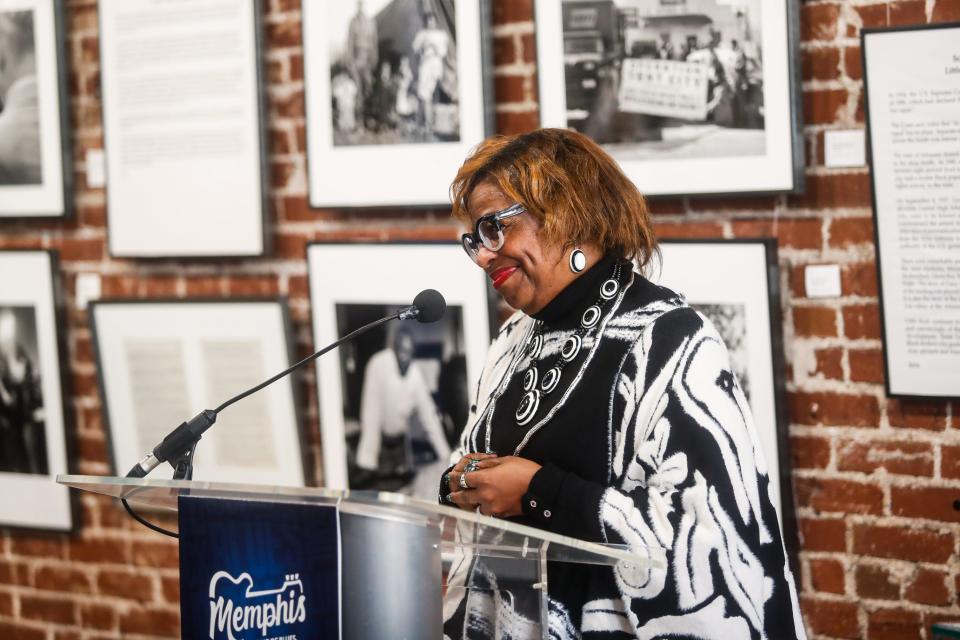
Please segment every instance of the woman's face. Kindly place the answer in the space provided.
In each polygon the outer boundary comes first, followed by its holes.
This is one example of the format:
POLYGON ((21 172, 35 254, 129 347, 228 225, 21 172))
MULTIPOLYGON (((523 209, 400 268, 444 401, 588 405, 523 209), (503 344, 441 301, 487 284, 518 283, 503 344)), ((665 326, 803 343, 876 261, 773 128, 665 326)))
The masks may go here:
MULTIPOLYGON (((525 213, 503 220, 504 245, 496 253, 481 246, 477 258, 478 264, 491 279, 494 286, 510 306, 531 315, 539 311, 579 275, 569 270, 567 254, 560 245, 549 244, 542 241, 539 233, 541 225, 531 213, 525 213)), ((483 182, 473 189, 466 206, 471 219, 471 231, 480 217, 503 210, 514 204, 495 184, 483 182)), ((581 246, 587 257, 587 266, 591 266, 599 257, 597 251, 581 246)))

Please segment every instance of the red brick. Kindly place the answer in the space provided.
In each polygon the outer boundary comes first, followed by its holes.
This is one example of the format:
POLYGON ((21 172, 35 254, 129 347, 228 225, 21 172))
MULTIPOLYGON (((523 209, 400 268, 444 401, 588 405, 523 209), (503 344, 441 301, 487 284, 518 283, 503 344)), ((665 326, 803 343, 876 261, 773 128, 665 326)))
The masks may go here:
POLYGON ((26 594, 20 594, 20 614, 23 619, 42 621, 46 623, 76 624, 78 617, 75 603, 65 598, 43 597, 26 594))
POLYGON ((738 238, 753 238, 776 237, 780 248, 809 249, 814 249, 818 250, 822 248, 822 221, 814 218, 801 218, 799 219, 756 219, 736 220, 732 222, 733 235, 738 238))
POLYGON ((799 522, 800 537, 802 542, 802 548, 806 551, 842 552, 846 550, 846 522, 840 518, 802 518, 799 522))
POLYGON ((82 602, 80 605, 80 623, 82 628, 106 631, 116 630, 118 625, 118 613, 115 606, 103 604, 82 602))
POLYGON ((175 577, 173 578, 164 577, 161 581, 161 588, 164 601, 172 605, 179 606, 180 600, 180 590, 179 579, 175 577))
POLYGON ((234 276, 227 279, 227 288, 230 296, 245 297, 276 297, 279 293, 279 286, 276 275, 268 275, 266 276, 234 276))
POLYGON ((892 427, 938 431, 945 430, 947 421, 946 402, 922 402, 893 399, 889 399, 886 406, 889 423, 892 427))
POLYGON ((844 64, 844 70, 848 78, 855 80, 862 80, 862 59, 860 47, 846 47, 843 52, 844 64))
POLYGON ((851 639, 860 638, 859 626, 857 618, 858 605, 854 602, 841 602, 833 600, 823 600, 806 597, 802 599, 801 609, 804 614, 809 630, 815 634, 819 634, 836 638, 847 638, 851 639))
POLYGON ((497 103, 521 103, 527 100, 527 92, 526 87, 529 79, 525 76, 507 75, 496 77, 494 83, 494 91, 497 103))
POLYGON ((837 35, 837 26, 839 22, 839 10, 837 6, 832 4, 818 4, 814 5, 804 4, 801 8, 800 24, 802 41, 822 40, 826 41, 833 40, 837 35))
POLYGON ((178 297, 178 293, 181 280, 179 276, 152 276, 141 281, 139 291, 143 296, 153 298, 173 298, 178 297))
POLYGON ((925 5, 925 0, 900 0, 898 1, 889 3, 889 23, 891 26, 904 25, 913 25, 926 23, 925 5))
POLYGON ((950 522, 960 522, 960 512, 953 508, 954 501, 960 498, 960 491, 956 488, 914 486, 906 487, 892 486, 891 491, 891 514, 914 518, 920 518, 950 522))
POLYGON ((859 597, 871 599, 896 600, 900 599, 900 583, 883 565, 870 565, 857 565, 855 572, 856 592, 859 597))
MULTIPOLYGON (((863 28, 873 28, 887 26, 887 3, 858 6, 853 7, 859 16, 862 23, 863 28)), ((855 37, 859 36, 859 29, 848 21, 848 29, 847 33, 848 37, 855 37)))
POLYGON ((930 23, 948 22, 956 22, 960 21, 960 3, 949 0, 941 0, 934 5, 930 23))
POLYGON ((945 444, 941 446, 941 475, 945 478, 960 478, 960 446, 954 445, 947 445, 945 444))
POLYGON ((23 535, 16 535, 11 538, 11 551, 14 556, 33 556, 47 558, 63 558, 64 554, 62 542, 61 538, 57 536, 41 537, 27 537, 23 535))
POLYGON ((869 173, 843 173, 823 175, 811 175, 806 177, 806 188, 803 194, 788 197, 788 203, 791 207, 815 209, 847 208, 854 207, 865 208, 871 205, 869 173))
POLYGON ((843 369, 842 365, 843 349, 836 347, 829 347, 831 348, 817 349, 814 352, 816 363, 816 367, 812 374, 825 379, 836 380, 843 380, 843 369))
POLYGON ((266 25, 266 38, 269 48, 274 49, 288 47, 297 47, 301 46, 301 32, 299 20, 288 20, 283 22, 271 22, 266 25))
POLYGON ((24 624, 10 622, 0 621, 0 638, 7 640, 47 640, 47 634, 45 630, 41 628, 24 624))
POLYGON ((495 66, 507 65, 512 63, 519 62, 518 57, 515 37, 511 35, 493 38, 493 53, 495 66))
POLYGON ((110 460, 106 442, 101 433, 85 433, 80 435, 76 438, 77 448, 77 453, 80 459, 86 462, 90 462, 108 464, 110 460))
POLYGON ((53 591, 80 593, 92 593, 91 581, 88 575, 84 572, 60 565, 61 566, 41 566, 36 569, 34 576, 34 585, 37 589, 53 591))
POLYGON ((99 261, 103 259, 105 243, 103 237, 89 237, 85 238, 69 237, 70 238, 54 239, 52 243, 55 248, 59 249, 60 253, 60 257, 64 262, 85 261, 99 261))
POLYGON ((842 471, 857 471, 872 473, 879 469, 885 469, 888 473, 915 476, 931 476, 933 472, 934 454, 932 445, 928 443, 884 440, 886 441, 848 441, 838 445, 838 469, 842 471))
POLYGON ((881 335, 879 309, 878 304, 860 304, 844 306, 841 311, 844 323, 844 335, 851 339, 880 339, 881 335))
POLYGON ((826 468, 830 460, 830 442, 828 438, 792 436, 791 441, 791 453, 794 469, 826 468))
POLYGON ((899 608, 886 608, 868 612, 868 638, 882 638, 886 640, 916 640, 922 637, 923 631, 922 619, 918 612, 899 608))
POLYGON ((537 111, 526 111, 522 112, 498 112, 496 115, 496 132, 500 134, 511 134, 522 133, 540 128, 539 115, 537 111))
POLYGON ((866 524, 853 524, 853 553, 877 557, 920 562, 943 563, 952 556, 954 548, 954 539, 952 534, 925 529, 896 526, 881 526, 866 524))
POLYGON ((175 542, 148 542, 136 541, 133 543, 132 554, 133 563, 139 566, 143 566, 167 568, 179 568, 179 563, 178 548, 175 542))
POLYGON ((671 239, 694 238, 721 238, 723 235, 723 229, 721 223, 711 222, 661 222, 654 220, 654 231, 658 239, 663 240, 671 239))
POLYGON ((495 25, 521 22, 525 22, 533 20, 533 7, 532 0, 511 0, 507 1, 497 2, 492 3, 492 17, 495 25))
POLYGON ((695 212, 758 212, 772 214, 777 206, 778 198, 771 196, 724 196, 720 197, 692 197, 689 201, 691 210, 695 212))
POLYGON ((850 371, 850 380, 856 382, 862 382, 882 384, 884 379, 882 352, 877 349, 850 349, 848 353, 848 359, 850 371))
POLYGON ((830 223, 828 229, 830 247, 842 249, 862 245, 874 245, 874 231, 872 217, 857 217, 855 218, 835 218, 830 223))
POLYGON ((122 634, 133 634, 137 633, 154 635, 175 636, 179 633, 180 627, 179 612, 175 609, 141 608, 134 608, 121 613, 120 624, 120 630, 122 634))
POLYGON ((215 297, 223 297, 226 293, 226 280, 220 277, 206 276, 200 277, 189 277, 185 279, 185 291, 186 297, 202 298, 215 297))
POLYGON ((947 585, 948 576, 945 572, 922 568, 918 568, 913 580, 908 584, 904 594, 907 599, 918 603, 939 606, 950 604, 951 595, 947 585))
POLYGON ((879 426, 880 409, 876 397, 867 395, 857 395, 828 392, 796 392, 789 394, 790 419, 798 424, 817 425, 875 427, 879 426))
POLYGON ((125 540, 110 538, 99 538, 92 537, 88 538, 70 539, 68 549, 70 559, 75 562, 101 563, 105 562, 118 563, 124 563, 129 562, 129 543, 125 540))
POLYGON ((665 198, 657 197, 647 199, 647 204, 652 216, 671 214, 681 214, 688 213, 688 200, 681 198, 665 198))
POLYGON ((878 485, 858 481, 829 478, 811 478, 803 477, 795 480, 797 502, 801 506, 809 506, 819 513, 830 512, 853 514, 868 514, 879 515, 883 509, 883 492, 878 485))
POLYGON ((13 602, 13 597, 10 593, 0 592, 0 616, 12 616, 14 607, 13 602))
POLYGON ((877 281, 877 271, 874 263, 856 263, 844 265, 841 270, 841 282, 842 292, 846 295, 851 295, 869 297, 876 297, 878 292, 877 281))
POLYGON ((804 81, 819 80, 833 80, 839 77, 840 57, 839 49, 832 47, 818 47, 801 51, 802 78, 804 81))
POLYGON ((799 337, 833 337, 837 335, 836 310, 828 307, 806 306, 802 307, 793 307, 794 332, 799 337))
POLYGON ((125 571, 103 570, 97 577, 97 586, 100 593, 106 595, 133 599, 139 601, 150 601, 153 596, 153 583, 140 573, 125 571))
POLYGON ((838 121, 840 114, 846 107, 848 100, 848 94, 846 89, 819 89, 803 91, 803 112, 805 124, 833 124, 838 121))
POLYGON ((811 583, 815 591, 840 594, 845 592, 844 576, 845 574, 843 565, 838 561, 831 559, 811 559, 810 564, 811 583))

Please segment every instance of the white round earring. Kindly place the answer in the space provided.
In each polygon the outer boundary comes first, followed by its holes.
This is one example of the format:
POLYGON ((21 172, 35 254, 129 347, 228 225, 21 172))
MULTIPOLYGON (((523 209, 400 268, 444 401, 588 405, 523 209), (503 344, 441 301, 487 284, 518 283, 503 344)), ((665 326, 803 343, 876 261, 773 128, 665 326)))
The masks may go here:
POLYGON ((586 265, 586 257, 583 251, 576 247, 571 253, 569 259, 569 267, 572 272, 579 273, 585 269, 586 265))

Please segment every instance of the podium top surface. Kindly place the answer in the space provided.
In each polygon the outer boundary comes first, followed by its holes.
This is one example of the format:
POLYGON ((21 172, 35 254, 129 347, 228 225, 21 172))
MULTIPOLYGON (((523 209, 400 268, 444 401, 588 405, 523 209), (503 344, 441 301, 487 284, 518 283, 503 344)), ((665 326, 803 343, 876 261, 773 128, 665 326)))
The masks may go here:
POLYGON ((341 513, 403 521, 441 527, 445 547, 471 547, 475 553, 508 557, 525 557, 540 554, 548 560, 613 566, 620 563, 657 569, 665 567, 665 551, 661 548, 642 548, 594 543, 554 534, 543 530, 399 494, 385 492, 338 490, 315 487, 272 486, 216 482, 73 475, 57 475, 57 482, 76 489, 119 499, 124 498, 131 504, 144 505, 156 510, 176 512, 180 495, 203 497, 336 506, 341 513))

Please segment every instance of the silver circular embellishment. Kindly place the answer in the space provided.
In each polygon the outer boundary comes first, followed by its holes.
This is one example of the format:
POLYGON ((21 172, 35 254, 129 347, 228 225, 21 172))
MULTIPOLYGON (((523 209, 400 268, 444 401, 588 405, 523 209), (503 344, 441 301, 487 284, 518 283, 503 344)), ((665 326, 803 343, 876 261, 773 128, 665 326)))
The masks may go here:
POLYGON ((528 355, 532 360, 536 360, 539 356, 544 342, 543 334, 538 333, 531 342, 528 347, 528 355))
POLYGON ((538 380, 538 372, 535 367, 531 367, 524 373, 523 382, 523 390, 527 392, 535 388, 538 380))
POLYGON ((599 319, 601 311, 598 305, 591 305, 583 314, 581 320, 581 326, 585 328, 591 328, 596 324, 599 319))
POLYGON ((541 382, 541 390, 547 395, 555 389, 560 379, 561 371, 559 367, 551 367, 545 374, 541 382))
POLYGON ((618 293, 620 285, 616 279, 611 278, 605 281, 602 285, 600 290, 600 294, 603 299, 608 300, 614 297, 618 293))
POLYGON ((516 418, 518 426, 523 426, 530 422, 536 413, 540 400, 540 392, 535 389, 525 393, 516 411, 516 418))
POLYGON ((582 344, 582 337, 578 334, 574 334, 565 341, 561 351, 561 357, 568 362, 574 359, 580 351, 582 344))
POLYGON ((586 255, 579 249, 574 249, 570 255, 569 260, 569 266, 571 271, 575 273, 580 273, 586 268, 586 255))

